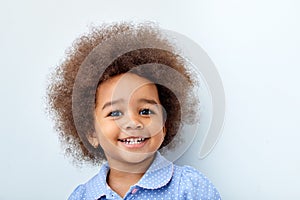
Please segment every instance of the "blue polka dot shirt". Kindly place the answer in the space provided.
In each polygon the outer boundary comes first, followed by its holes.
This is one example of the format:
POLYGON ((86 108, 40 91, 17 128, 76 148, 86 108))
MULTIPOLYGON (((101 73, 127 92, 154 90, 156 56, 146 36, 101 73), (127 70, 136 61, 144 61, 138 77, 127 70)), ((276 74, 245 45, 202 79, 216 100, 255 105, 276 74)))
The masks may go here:
MULTIPOLYGON (((135 185, 131 186, 129 190, 123 198, 127 200, 131 199, 144 200, 180 200, 184 199, 191 200, 220 200, 221 198, 217 190, 209 180, 200 172, 189 166, 178 166, 167 160, 157 152, 154 161, 140 180, 135 185)), ((70 196, 68 200, 104 200, 109 199, 120 200, 122 198, 110 188, 106 182, 106 177, 109 170, 109 165, 106 163, 101 166, 100 172, 86 183, 78 186, 70 196)))

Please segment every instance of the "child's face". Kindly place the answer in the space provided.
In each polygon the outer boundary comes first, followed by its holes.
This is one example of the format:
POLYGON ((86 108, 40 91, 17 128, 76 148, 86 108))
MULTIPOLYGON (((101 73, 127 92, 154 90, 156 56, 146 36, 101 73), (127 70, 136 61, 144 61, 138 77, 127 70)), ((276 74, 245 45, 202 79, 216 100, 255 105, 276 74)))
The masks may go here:
POLYGON ((131 73, 127 73, 116 76, 102 83, 97 90, 95 116, 95 126, 96 132, 94 137, 90 140, 91 144, 96 145, 100 144, 109 162, 111 160, 123 163, 134 163, 141 162, 148 158, 152 157, 161 145, 164 139, 165 133, 163 114, 163 109, 160 103, 156 86, 147 79, 131 73))

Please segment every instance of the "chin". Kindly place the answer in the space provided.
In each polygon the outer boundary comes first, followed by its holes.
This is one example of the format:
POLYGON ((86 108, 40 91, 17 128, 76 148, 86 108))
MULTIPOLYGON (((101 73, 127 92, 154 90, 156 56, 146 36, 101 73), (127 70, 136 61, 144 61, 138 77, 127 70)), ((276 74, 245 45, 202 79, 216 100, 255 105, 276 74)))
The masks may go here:
POLYGON ((125 161, 129 163, 140 163, 146 160, 147 159, 152 158, 150 157, 154 156, 155 152, 138 152, 124 151, 122 156, 124 160, 125 161))

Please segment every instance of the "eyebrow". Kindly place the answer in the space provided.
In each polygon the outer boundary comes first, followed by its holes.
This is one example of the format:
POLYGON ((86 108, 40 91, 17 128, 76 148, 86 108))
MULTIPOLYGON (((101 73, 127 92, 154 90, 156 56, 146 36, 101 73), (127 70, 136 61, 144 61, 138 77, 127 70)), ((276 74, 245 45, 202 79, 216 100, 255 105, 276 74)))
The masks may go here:
POLYGON ((158 104, 155 100, 143 98, 141 99, 139 99, 138 102, 141 103, 145 103, 154 104, 152 105, 158 104))
POLYGON ((124 102, 124 100, 123 99, 119 99, 117 100, 108 102, 103 105, 102 110, 103 110, 107 107, 112 105, 117 104, 124 102))
MULTIPOLYGON (((112 105, 117 104, 124 102, 124 99, 119 99, 117 100, 108 102, 103 105, 102 110, 103 110, 107 107, 112 105)), ((155 101, 155 100, 143 98, 142 98, 138 100, 138 103, 147 103, 155 105, 159 104, 155 101)))

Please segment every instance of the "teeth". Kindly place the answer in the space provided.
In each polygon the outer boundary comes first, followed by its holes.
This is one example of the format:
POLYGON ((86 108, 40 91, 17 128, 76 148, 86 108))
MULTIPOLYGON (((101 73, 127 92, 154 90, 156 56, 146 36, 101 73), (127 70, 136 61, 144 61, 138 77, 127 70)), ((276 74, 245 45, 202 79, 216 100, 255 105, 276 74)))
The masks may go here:
POLYGON ((147 139, 145 138, 131 138, 127 139, 122 139, 121 142, 124 142, 126 144, 130 144, 131 145, 135 144, 139 144, 147 139))

